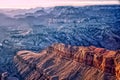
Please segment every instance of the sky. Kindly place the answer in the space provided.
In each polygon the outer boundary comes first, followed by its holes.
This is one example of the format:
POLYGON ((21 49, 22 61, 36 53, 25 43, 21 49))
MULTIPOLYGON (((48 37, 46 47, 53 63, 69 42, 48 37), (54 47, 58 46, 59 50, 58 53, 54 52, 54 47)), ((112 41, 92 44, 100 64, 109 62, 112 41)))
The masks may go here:
POLYGON ((0 0, 0 8, 17 8, 26 9, 38 7, 45 7, 60 6, 65 6, 69 5, 70 7, 70 5, 75 6, 81 6, 90 5, 94 5, 99 4, 97 5, 102 4, 102 5, 105 4, 119 4, 119 0, 0 0))

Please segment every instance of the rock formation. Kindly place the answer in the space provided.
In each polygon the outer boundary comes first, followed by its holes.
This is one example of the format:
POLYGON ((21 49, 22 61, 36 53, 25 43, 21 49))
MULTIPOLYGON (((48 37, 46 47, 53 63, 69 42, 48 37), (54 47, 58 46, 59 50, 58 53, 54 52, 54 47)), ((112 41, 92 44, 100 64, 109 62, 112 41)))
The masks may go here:
POLYGON ((115 51, 107 50, 103 48, 97 48, 93 46, 87 47, 79 46, 75 46, 65 45, 61 43, 60 44, 56 43, 44 50, 39 53, 36 54, 36 53, 29 51, 19 51, 15 57, 14 56, 14 61, 18 70, 22 76, 25 80, 120 80, 120 51, 115 51))

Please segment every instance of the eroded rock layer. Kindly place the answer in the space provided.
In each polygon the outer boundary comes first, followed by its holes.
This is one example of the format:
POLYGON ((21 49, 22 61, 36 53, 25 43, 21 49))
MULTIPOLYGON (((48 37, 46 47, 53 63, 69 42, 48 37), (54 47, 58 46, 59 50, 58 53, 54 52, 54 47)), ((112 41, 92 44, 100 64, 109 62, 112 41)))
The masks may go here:
POLYGON ((74 46, 66 45, 59 43, 61 44, 54 44, 41 52, 40 53, 40 54, 29 51, 19 51, 17 55, 14 58, 15 63, 18 70, 22 76, 25 80, 120 80, 120 51, 112 51, 101 48, 97 48, 93 46, 88 47, 78 46, 74 46))

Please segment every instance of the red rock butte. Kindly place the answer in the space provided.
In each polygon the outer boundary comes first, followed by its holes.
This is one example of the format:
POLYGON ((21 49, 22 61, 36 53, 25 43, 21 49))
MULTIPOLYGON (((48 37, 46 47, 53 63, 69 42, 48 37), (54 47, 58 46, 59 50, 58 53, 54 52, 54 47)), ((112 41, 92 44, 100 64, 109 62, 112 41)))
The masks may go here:
POLYGON ((14 56, 14 61, 18 70, 23 78, 26 80, 120 80, 120 50, 115 51, 109 50, 107 50, 103 48, 97 48, 93 46, 86 47, 82 46, 73 46, 67 45, 60 43, 56 43, 49 47, 39 53, 35 53, 30 51, 19 51, 15 57, 14 56))

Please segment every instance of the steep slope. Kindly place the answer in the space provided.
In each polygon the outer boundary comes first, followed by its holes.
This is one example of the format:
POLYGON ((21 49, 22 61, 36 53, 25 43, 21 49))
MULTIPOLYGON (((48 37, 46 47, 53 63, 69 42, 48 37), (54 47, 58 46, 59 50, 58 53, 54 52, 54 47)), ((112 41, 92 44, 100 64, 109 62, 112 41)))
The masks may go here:
POLYGON ((33 52, 29 51, 21 51, 14 57, 14 61, 18 70, 22 76, 25 80, 115 80, 120 79, 120 51, 114 51, 106 50, 102 48, 97 48, 93 46, 88 47, 78 46, 74 46, 66 45, 59 43, 61 44, 54 44, 46 49, 40 52, 40 54, 37 54, 33 52))

